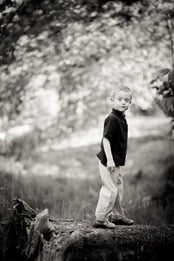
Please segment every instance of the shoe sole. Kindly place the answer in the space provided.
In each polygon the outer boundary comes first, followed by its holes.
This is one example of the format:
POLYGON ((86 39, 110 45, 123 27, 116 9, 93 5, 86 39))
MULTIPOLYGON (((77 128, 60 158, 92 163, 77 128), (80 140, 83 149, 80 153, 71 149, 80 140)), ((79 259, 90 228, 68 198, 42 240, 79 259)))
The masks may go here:
POLYGON ((134 222, 127 223, 123 221, 119 220, 121 221, 117 220, 119 221, 112 221, 112 223, 114 223, 116 225, 128 225, 129 226, 134 224, 134 222))
POLYGON ((109 229, 114 229, 116 227, 107 227, 106 225, 98 224, 93 224, 93 227, 96 228, 109 229))

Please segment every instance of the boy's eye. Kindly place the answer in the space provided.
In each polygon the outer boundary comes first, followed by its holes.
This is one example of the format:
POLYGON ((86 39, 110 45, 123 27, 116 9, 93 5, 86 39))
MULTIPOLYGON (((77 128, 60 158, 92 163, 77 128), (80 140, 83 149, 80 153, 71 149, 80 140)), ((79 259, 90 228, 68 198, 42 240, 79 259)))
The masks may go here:
POLYGON ((124 100, 125 102, 129 102, 129 98, 125 98, 125 99, 121 97, 118 97, 118 101, 120 101, 124 100))

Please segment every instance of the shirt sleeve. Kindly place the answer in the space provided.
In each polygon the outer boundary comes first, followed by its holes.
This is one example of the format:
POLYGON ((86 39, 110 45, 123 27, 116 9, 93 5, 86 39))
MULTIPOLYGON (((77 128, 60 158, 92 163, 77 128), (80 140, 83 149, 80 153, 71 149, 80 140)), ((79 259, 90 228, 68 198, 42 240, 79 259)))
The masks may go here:
POLYGON ((105 120, 104 124, 104 128, 103 137, 104 137, 110 140, 111 139, 112 139, 114 135, 115 137, 115 134, 117 131, 118 124, 117 119, 114 118, 116 117, 108 116, 105 120))

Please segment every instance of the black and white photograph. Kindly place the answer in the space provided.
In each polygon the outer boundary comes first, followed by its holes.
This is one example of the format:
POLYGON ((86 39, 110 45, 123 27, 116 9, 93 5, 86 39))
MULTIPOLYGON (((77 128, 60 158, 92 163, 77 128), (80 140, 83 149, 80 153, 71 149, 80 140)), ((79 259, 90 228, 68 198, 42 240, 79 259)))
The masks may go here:
POLYGON ((174 0, 17 0, 0 0, 0 261, 174 261, 174 256, 174 0))

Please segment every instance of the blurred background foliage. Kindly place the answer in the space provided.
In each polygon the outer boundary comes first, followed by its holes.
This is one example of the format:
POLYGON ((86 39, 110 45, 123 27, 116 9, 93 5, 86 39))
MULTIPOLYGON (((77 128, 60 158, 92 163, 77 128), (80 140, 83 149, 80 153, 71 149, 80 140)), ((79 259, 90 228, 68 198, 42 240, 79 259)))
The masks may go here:
MULTIPOLYGON (((174 19, 173 0, 145 0, 141 1, 135 0, 110 1, 104 0, 0 0, 0 131, 1 169, 2 174, 1 184, 2 206, 6 207, 5 202, 17 196, 22 197, 38 207, 50 206, 56 214, 56 206, 60 206, 59 212, 67 210, 65 199, 73 198, 77 205, 68 207, 78 211, 86 205, 80 206, 78 191, 83 191, 82 202, 96 201, 99 182, 98 178, 92 186, 89 180, 77 184, 62 178, 54 180, 45 178, 41 180, 36 174, 48 172, 49 176, 64 173, 71 176, 80 173, 90 177, 90 173, 98 172, 95 161, 90 158, 92 148, 93 158, 98 147, 86 148, 69 153, 65 150, 61 151, 61 156, 58 152, 45 154, 40 151, 35 154, 31 154, 42 143, 53 144, 67 138, 71 134, 81 131, 85 133, 82 138, 89 136, 94 139, 96 134, 90 131, 92 127, 102 129, 101 124, 105 116, 110 110, 109 98, 113 90, 122 86, 130 86, 133 91, 133 103, 129 113, 129 117, 153 115, 158 111, 154 104, 149 84, 155 74, 159 69, 172 67, 171 37, 169 30, 170 21, 174 19), (26 172, 36 175, 28 179, 24 177, 26 172), (8 174, 14 172, 13 178, 8 174), (31 166, 36 163, 34 170, 31 166), (21 174, 16 178, 15 173, 21 174)), ((160 146, 164 146, 167 151, 167 165, 172 157, 164 140, 160 141, 144 140, 136 140, 130 149, 136 152, 129 165, 130 171, 135 178, 129 185, 130 199, 130 210, 134 189, 132 183, 138 177, 142 178, 142 155, 146 154, 149 174, 159 172, 158 161, 163 159, 164 153, 160 146), (148 146, 144 153, 139 146, 139 142, 148 146), (154 155, 159 150, 156 158, 149 158, 149 152, 154 155), (139 164, 135 170, 134 164, 138 157, 139 164)), ((152 182, 149 175, 149 180, 143 183, 143 188, 139 186, 140 198, 140 204, 145 197, 147 203, 151 202, 151 188, 147 189, 146 185, 152 182)), ((163 120, 161 125, 155 124, 155 129, 159 128, 164 135, 163 127, 167 126, 167 121, 163 120)), ((140 124, 145 131, 147 121, 144 117, 140 124)), ((155 217, 163 213, 156 211, 151 221, 155 221, 155 217)), ((72 211, 69 213, 63 216, 72 216, 72 211)), ((95 203, 91 211, 94 213, 95 203)), ((76 143, 80 142, 80 135, 76 143)), ((101 138, 97 134, 97 139, 101 138)))
POLYGON ((107 98, 111 95, 112 90, 123 85, 129 86, 133 89, 134 97, 132 109, 133 113, 150 113, 154 112, 151 95, 148 85, 154 72, 165 67, 170 67, 171 61, 170 39, 167 29, 167 15, 173 16, 172 1, 141 1, 86 1, 82 0, 76 1, 71 0, 63 1, 31 1, 19 0, 7 1, 3 0, 1 4, 1 18, 0 71, 1 79, 0 94, 1 128, 23 124, 29 124, 40 132, 48 130, 49 135, 56 136, 65 135, 75 130, 90 126, 96 123, 98 116, 105 114, 109 106, 107 98), (20 6, 17 10, 16 3, 20 6))

